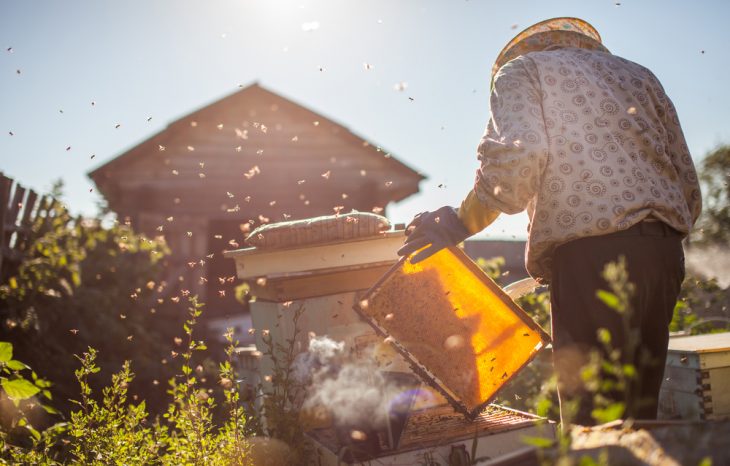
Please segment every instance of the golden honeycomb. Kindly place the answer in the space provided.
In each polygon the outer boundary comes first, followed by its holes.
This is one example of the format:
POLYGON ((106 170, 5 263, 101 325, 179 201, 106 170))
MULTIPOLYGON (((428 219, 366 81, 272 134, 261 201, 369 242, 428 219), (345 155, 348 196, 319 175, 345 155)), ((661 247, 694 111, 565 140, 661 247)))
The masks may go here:
POLYGON ((495 397, 498 390, 515 374, 530 361, 550 339, 543 330, 518 306, 475 264, 458 248, 447 248, 416 264, 404 258, 392 269, 365 295, 358 308, 371 324, 395 343, 396 348, 416 367, 416 371, 430 384, 438 388, 457 409, 472 417, 495 397))

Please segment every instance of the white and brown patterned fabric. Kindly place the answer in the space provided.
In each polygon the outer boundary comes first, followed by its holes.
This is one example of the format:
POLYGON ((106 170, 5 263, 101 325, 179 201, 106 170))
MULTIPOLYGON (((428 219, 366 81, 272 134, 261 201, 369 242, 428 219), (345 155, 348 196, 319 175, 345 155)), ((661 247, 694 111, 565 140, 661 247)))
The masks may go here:
POLYGON ((543 282, 549 282, 552 250, 558 245, 577 238, 607 234, 627 228, 649 216, 660 220, 682 233, 687 234, 701 211, 701 198, 695 169, 680 126, 676 110, 657 79, 647 68, 606 52, 573 48, 527 53, 505 64, 496 74, 491 99, 491 117, 478 149, 481 166, 477 173, 475 192, 483 204, 509 214, 527 209, 530 221, 526 260, 527 272, 543 282))

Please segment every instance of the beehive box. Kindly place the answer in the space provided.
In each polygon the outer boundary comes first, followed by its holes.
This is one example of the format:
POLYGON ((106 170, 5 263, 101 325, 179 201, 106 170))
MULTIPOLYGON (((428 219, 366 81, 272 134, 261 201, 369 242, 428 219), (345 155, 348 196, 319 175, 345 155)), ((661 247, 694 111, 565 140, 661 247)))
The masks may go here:
MULTIPOLYGON (((427 462, 427 458, 447 460, 454 449, 461 449, 467 452, 475 452, 475 458, 494 458, 524 448, 524 437, 555 438, 555 424, 544 422, 545 420, 534 415, 495 405, 486 406, 472 421, 466 419, 446 404, 421 409, 414 409, 410 411, 402 433, 395 447, 385 447, 378 451, 362 452, 357 460, 347 460, 347 449, 333 428, 320 428, 307 432, 308 437, 314 440, 319 462, 322 466, 358 465, 367 464, 386 466, 397 466, 423 464, 446 464, 441 462, 427 462)), ((451 462, 449 464, 468 464, 451 462)))
POLYGON ((718 419, 730 416, 730 332, 693 336, 682 336, 670 338, 663 385, 660 393, 659 414, 662 418, 677 418, 691 420, 718 419))
POLYGON ((367 321, 399 351, 423 380, 443 394, 455 409, 472 419, 495 397, 499 389, 525 366, 549 340, 547 334, 488 277, 479 267, 457 248, 447 248, 416 264, 412 264, 408 258, 403 258, 367 292, 356 308, 367 321))

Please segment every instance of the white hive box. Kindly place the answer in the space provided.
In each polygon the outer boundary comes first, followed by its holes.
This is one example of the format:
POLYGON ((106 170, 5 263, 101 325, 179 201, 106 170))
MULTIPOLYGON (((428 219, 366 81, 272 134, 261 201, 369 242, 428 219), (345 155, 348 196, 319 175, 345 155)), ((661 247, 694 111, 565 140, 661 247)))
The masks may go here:
MULTIPOLYGON (((256 301, 250 303, 252 325, 256 332, 256 347, 264 353, 265 347, 261 338, 261 330, 268 330, 274 343, 285 344, 295 333, 293 318, 298 309, 304 309, 299 320, 295 349, 299 352, 307 350, 309 332, 319 335, 326 335, 335 340, 344 342, 348 351, 359 353, 379 339, 371 327, 359 317, 353 308, 360 295, 377 281, 398 259, 396 251, 402 245, 404 236, 402 230, 354 240, 324 243, 281 249, 264 249, 250 248, 226 252, 225 256, 235 260, 238 277, 249 284, 256 301)), ((274 362, 264 356, 260 366, 261 373, 265 374, 271 371, 274 362)))
POLYGON ((402 244, 404 236, 402 231, 383 232, 377 236, 348 241, 318 244, 280 249, 267 249, 249 248, 224 252, 225 257, 233 259, 236 265, 237 277, 249 283, 252 288, 252 293, 259 299, 274 302, 286 302, 291 300, 330 295, 342 292, 366 289, 370 286, 398 260, 397 251, 402 244))
POLYGON ((670 338, 663 385, 660 393, 659 414, 661 418, 696 420, 730 418, 730 332, 692 336, 678 336, 670 338))

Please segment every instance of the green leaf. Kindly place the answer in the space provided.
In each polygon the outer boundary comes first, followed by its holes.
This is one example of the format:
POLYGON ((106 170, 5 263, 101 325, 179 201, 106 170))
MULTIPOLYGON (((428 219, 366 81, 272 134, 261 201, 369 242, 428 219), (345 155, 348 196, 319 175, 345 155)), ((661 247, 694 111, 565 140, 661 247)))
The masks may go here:
POLYGON ((553 405, 552 401, 546 397, 540 399, 537 404, 536 411, 538 415, 543 417, 547 417, 549 412, 553 405))
POLYGON ((60 414, 60 412, 54 408, 48 405, 42 404, 41 406, 47 413, 52 414, 60 414))
POLYGON ((30 367, 20 361, 16 360, 11 360, 7 362, 7 367, 11 369, 12 370, 17 370, 15 371, 23 370, 28 368, 30 367))
POLYGON ((0 342, 0 362, 6 363, 12 359, 12 355, 13 347, 11 343, 7 342, 0 342))
POLYGON ((33 426, 28 425, 26 427, 36 441, 38 441, 41 439, 41 435, 39 431, 32 427, 33 426))
POLYGON ((579 466, 598 466, 601 464, 605 464, 603 463, 599 463, 594 460, 591 456, 587 455, 582 455, 579 461, 579 466))
POLYGON ((620 302, 618 297, 614 294, 604 290, 597 290, 597 297, 609 307, 616 310, 620 309, 620 302))
POLYGON ((620 419, 623 414, 625 409, 625 405, 620 402, 610 404, 610 405, 605 408, 598 408, 593 410, 591 414, 594 419, 600 424, 610 422, 615 420, 620 419))
MULTIPOLYGON (((81 285, 81 278, 80 274, 76 271, 72 271, 71 278, 73 285, 77 287, 81 285)), ((73 294, 73 290, 71 288, 71 293, 69 294, 73 294)))
POLYGON ((52 383, 44 379, 40 379, 36 378, 34 381, 35 385, 41 388, 48 388, 52 386, 52 383))
POLYGON ((599 341, 603 344, 609 344, 611 341, 611 335, 610 331, 604 328, 599 328, 597 332, 597 336, 599 341))
POLYGON ((250 293, 250 288, 248 284, 244 283, 236 287, 234 291, 235 298, 237 302, 244 304, 246 300, 246 296, 250 293))
POLYGON ((21 378, 11 380, 1 380, 2 387, 10 398, 14 400, 21 400, 29 398, 38 393, 40 389, 30 382, 21 378))
POLYGON ((698 465, 699 466, 712 466, 713 462, 712 463, 712 458, 708 456, 703 458, 698 465))
POLYGON ((629 378, 633 379, 637 374, 635 366, 630 364, 625 364, 623 365, 623 369, 624 375, 628 378, 629 378))
POLYGON ((522 436, 521 439, 522 442, 527 445, 532 446, 539 448, 547 448, 551 447, 555 444, 555 440, 550 438, 527 436, 522 436))

